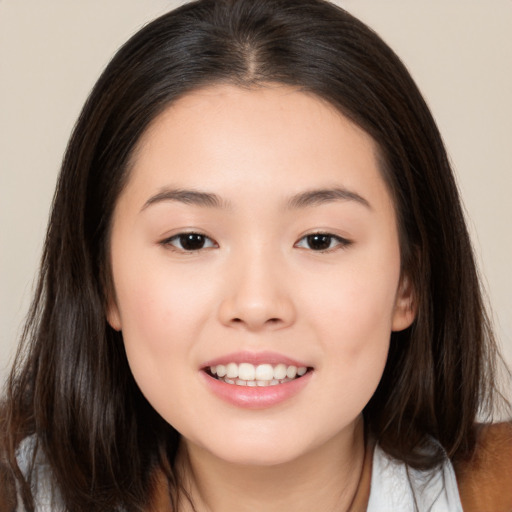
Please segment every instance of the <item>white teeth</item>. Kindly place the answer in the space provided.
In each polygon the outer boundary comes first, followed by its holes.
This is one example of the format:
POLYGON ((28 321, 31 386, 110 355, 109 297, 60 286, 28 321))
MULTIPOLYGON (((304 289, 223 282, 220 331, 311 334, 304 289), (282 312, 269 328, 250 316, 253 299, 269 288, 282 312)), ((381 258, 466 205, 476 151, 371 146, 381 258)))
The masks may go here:
POLYGON ((238 375, 239 379, 242 379, 246 381, 254 380, 256 375, 256 371, 254 365, 247 363, 241 363, 238 367, 238 375))
POLYGON ((295 366, 290 366, 287 368, 286 375, 289 379, 294 379, 297 373, 297 367, 295 366))
POLYGON ((230 379, 234 379, 238 377, 238 365, 235 363, 230 363, 226 366, 227 372, 226 376, 230 379))
POLYGON ((209 368, 212 375, 216 375, 218 379, 230 384, 253 387, 258 386, 269 386, 281 384, 302 376, 307 372, 307 367, 297 367, 293 365, 288 366, 281 363, 274 366, 270 364, 261 364, 257 366, 245 362, 240 364, 232 363, 225 365, 220 364, 209 368))
POLYGON ((283 364, 278 364, 274 369, 274 379, 279 380, 283 379, 286 377, 287 371, 287 366, 283 364))
POLYGON ((271 364, 262 364, 257 366, 255 374, 255 378, 258 380, 272 380, 274 375, 274 370, 271 364))

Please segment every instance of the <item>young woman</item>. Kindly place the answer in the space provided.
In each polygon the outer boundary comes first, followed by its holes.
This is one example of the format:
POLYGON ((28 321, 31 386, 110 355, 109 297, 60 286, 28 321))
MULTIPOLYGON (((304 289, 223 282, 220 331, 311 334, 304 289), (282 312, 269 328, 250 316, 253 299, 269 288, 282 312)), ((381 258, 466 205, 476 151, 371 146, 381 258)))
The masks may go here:
POLYGON ((59 180, 46 241, 38 290, 2 410, 3 497, 5 510, 135 511, 352 510, 509 510, 512 436, 509 423, 478 428, 476 419, 494 411, 496 348, 483 306, 476 270, 455 184, 438 131, 419 92, 398 58, 371 30, 339 8, 320 0, 202 0, 187 4, 147 25, 118 52, 92 91, 71 138, 59 180))

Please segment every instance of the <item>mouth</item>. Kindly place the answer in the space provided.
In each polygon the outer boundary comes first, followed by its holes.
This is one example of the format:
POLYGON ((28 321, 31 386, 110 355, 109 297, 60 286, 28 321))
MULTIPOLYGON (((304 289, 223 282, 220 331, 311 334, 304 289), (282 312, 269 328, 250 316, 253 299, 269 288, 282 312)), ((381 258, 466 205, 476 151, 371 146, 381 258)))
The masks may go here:
POLYGON ((228 363, 208 366, 203 369, 210 377, 230 385, 250 387, 266 387, 280 385, 300 379, 305 375, 313 370, 312 368, 303 366, 287 365, 282 363, 273 365, 269 363, 254 365, 248 362, 237 363, 233 362, 228 363))
POLYGON ((305 363, 271 351, 264 351, 256 353, 247 351, 241 351, 232 353, 204 363, 200 372, 204 378, 203 380, 209 390, 220 399, 237 408, 252 409, 264 409, 275 406, 292 399, 303 392, 311 382, 315 369, 305 363))

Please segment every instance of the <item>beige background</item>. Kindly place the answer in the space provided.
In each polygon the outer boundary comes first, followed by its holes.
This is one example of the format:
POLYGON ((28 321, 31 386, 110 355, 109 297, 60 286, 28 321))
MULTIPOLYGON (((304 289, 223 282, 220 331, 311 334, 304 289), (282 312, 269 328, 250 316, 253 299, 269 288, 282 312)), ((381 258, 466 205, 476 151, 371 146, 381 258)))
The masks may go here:
MULTIPOLYGON (((158 0, 0 0, 0 382, 4 379, 15 348, 21 324, 29 303, 59 164, 71 129, 90 88, 116 49, 148 20, 183 2, 158 0)), ((403 59, 422 89, 444 136, 458 177, 483 274, 506 359, 512 366, 512 270, 512 199, 512 63, 512 0, 346 0, 337 2, 373 27, 403 59)))

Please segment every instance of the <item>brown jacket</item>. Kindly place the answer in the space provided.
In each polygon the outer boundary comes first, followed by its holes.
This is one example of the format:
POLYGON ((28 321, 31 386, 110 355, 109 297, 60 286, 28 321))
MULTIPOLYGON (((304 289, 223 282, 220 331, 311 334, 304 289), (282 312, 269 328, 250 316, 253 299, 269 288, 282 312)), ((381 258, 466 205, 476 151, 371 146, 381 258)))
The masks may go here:
POLYGON ((469 462, 455 466, 456 475, 463 508, 465 512, 512 512, 512 423, 501 423, 481 427, 478 438, 477 448, 473 457, 469 462))

